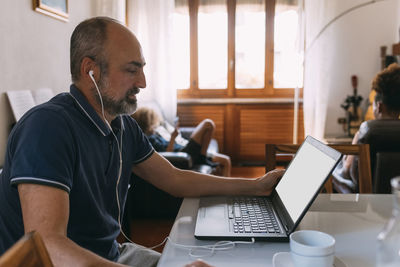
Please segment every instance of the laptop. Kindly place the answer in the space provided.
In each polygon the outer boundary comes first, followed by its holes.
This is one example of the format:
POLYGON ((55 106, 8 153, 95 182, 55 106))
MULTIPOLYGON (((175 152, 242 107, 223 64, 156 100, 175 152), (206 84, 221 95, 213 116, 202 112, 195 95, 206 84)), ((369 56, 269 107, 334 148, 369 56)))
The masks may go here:
POLYGON ((204 197, 200 199, 195 229, 195 237, 199 239, 212 240, 247 240, 253 238, 257 240, 276 241, 288 241, 290 234, 294 231, 309 208, 341 158, 341 153, 315 139, 311 136, 307 136, 287 168, 285 173, 270 196, 262 197, 240 196, 204 197))

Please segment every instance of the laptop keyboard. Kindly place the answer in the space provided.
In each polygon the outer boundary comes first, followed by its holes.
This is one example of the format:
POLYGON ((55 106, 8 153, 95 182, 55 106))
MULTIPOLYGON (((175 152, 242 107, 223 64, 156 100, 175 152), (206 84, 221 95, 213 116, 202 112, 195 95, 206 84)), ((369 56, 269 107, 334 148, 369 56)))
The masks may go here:
POLYGON ((236 233, 273 233, 275 234, 280 233, 280 229, 276 220, 273 212, 271 207, 272 205, 269 199, 265 198, 251 197, 234 197, 229 207, 229 218, 234 220, 233 227, 233 231, 236 233))

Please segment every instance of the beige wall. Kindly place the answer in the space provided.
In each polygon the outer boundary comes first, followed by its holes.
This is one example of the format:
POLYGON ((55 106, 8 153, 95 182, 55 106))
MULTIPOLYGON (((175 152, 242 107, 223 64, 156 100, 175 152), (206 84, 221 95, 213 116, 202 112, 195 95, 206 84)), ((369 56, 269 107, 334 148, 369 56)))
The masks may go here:
POLYGON ((84 19, 93 16, 94 5, 96 0, 69 0, 69 22, 63 22, 32 10, 32 0, 18 0, 16 1, 2 1, 0 12, 0 31, 1 35, 0 48, 0 166, 4 165, 4 159, 7 140, 11 126, 14 121, 12 114, 5 92, 11 90, 34 90, 45 87, 50 88, 56 93, 68 90, 70 83, 69 60, 69 38, 75 26, 84 19))

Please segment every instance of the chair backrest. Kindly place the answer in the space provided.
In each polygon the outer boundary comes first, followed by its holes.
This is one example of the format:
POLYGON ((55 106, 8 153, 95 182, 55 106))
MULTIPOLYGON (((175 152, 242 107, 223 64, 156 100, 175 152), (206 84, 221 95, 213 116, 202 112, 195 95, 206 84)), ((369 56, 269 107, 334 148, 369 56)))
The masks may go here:
MULTIPOLYGON (((330 144, 329 146, 346 155, 357 155, 359 158, 359 180, 358 184, 360 193, 372 193, 372 186, 371 171, 369 153, 369 144, 363 144, 353 145, 349 144, 343 145, 338 145, 330 144)), ((277 157, 279 157, 281 161, 288 163, 293 156, 297 151, 300 145, 296 144, 266 144, 265 148, 266 160, 266 170, 267 172, 276 168, 277 166, 277 157)), ((326 193, 333 193, 332 178, 331 176, 328 181, 325 185, 326 193)))
POLYGON ((3 267, 52 267, 53 265, 51 261, 50 257, 44 244, 38 232, 31 232, 26 234, 16 243, 3 254, 0 258, 0 266, 3 267))
POLYGON ((391 186, 390 181, 393 177, 400 176, 400 152, 377 152, 375 159, 375 167, 373 175, 374 179, 373 188, 374 193, 391 193, 391 186))
POLYGON ((371 120, 363 123, 360 127, 358 144, 370 144, 371 173, 373 174, 372 181, 374 186, 373 189, 374 193, 391 193, 390 179, 399 174, 400 172, 400 161, 395 161, 396 153, 400 153, 400 120, 371 120))

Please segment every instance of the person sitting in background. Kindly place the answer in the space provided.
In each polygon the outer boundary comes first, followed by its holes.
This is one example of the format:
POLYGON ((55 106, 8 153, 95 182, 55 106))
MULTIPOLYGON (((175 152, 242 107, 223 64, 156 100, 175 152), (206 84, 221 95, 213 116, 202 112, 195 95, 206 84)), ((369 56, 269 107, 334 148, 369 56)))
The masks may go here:
POLYGON ((167 129, 162 126, 162 121, 161 117, 154 109, 146 107, 142 107, 137 109, 137 110, 132 116, 137 122, 147 136, 156 151, 161 152, 175 152, 180 151, 188 153, 191 157, 194 164, 206 164, 215 167, 219 164, 221 175, 226 176, 230 176, 231 168, 231 164, 230 157, 220 153, 214 152, 211 158, 213 160, 207 159, 207 151, 212 137, 215 131, 215 123, 210 119, 205 119, 199 123, 191 135, 189 141, 179 136, 178 124, 170 134, 167 129))
MULTIPOLYGON (((399 119, 400 111, 400 65, 393 63, 376 75, 372 83, 372 88, 376 93, 373 103, 373 112, 375 120, 395 120, 399 119)), ((356 192, 358 187, 358 171, 357 164, 355 164, 356 156, 352 155, 346 155, 333 172, 333 184, 343 192, 356 192)), ((352 144, 357 144, 363 134, 364 130, 368 128, 366 122, 363 122, 352 140, 352 144)))

